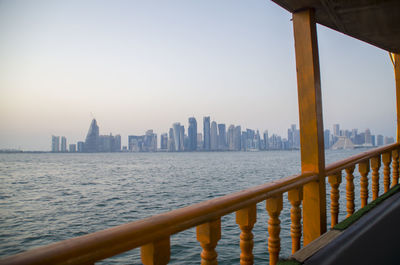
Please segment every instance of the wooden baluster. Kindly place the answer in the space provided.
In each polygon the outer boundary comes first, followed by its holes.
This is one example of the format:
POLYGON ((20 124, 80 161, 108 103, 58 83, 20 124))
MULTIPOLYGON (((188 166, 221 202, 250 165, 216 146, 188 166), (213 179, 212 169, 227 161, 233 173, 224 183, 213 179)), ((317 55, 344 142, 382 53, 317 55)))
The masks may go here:
POLYGON ((353 173, 355 168, 353 165, 352 167, 346 168, 346 180, 347 182, 346 187, 346 191, 347 211, 347 217, 351 216, 354 212, 354 181, 354 177, 353 173))
POLYGON ((398 149, 396 149, 392 151, 392 161, 393 159, 392 168, 393 173, 392 178, 392 183, 391 187, 392 187, 398 184, 399 174, 399 153, 398 149))
POLYGON ((201 253, 201 265, 218 265, 217 257, 218 255, 215 249, 216 246, 221 237, 221 220, 217 218, 217 220, 202 224, 196 227, 197 239, 200 243, 200 244, 203 249, 201 253))
POLYGON ((239 226, 241 230, 240 239, 240 246, 241 250, 240 259, 240 265, 252 265, 254 262, 254 257, 252 252, 254 243, 253 240, 253 235, 252 230, 257 218, 256 216, 257 212, 256 204, 255 204, 247 208, 242 209, 236 212, 236 222, 239 226))
POLYGON ((268 248, 270 261, 270 265, 274 265, 278 262, 280 249, 280 223, 279 216, 283 206, 282 194, 277 196, 267 199, 266 204, 266 208, 269 214, 268 227, 268 231, 269 235, 268 240, 268 248))
POLYGON ((365 160, 367 161, 361 162, 359 164, 359 172, 361 176, 360 181, 360 192, 361 204, 361 208, 362 208, 367 205, 368 201, 368 178, 367 178, 369 171, 369 160, 365 160))
POLYGON ((328 177, 329 182, 331 186, 331 226, 332 228, 338 223, 338 219, 339 201, 338 203, 339 197, 339 189, 338 189, 342 179, 341 171, 340 171, 328 177))
POLYGON ((391 157, 391 153, 389 152, 382 154, 382 161, 384 165, 383 173, 384 175, 384 190, 385 194, 389 189, 390 185, 390 171, 391 157))
POLYGON ((381 161, 380 156, 379 156, 369 159, 371 160, 372 176, 372 199, 374 200, 379 197, 379 171, 381 163, 381 161))
POLYGON ((291 226, 292 248, 292 254, 296 252, 296 251, 300 249, 301 234, 302 230, 301 225, 301 210, 300 205, 303 197, 302 188, 302 187, 294 189, 293 189, 288 192, 288 198, 292 206, 291 211, 291 226))
POLYGON ((145 265, 163 265, 168 264, 168 263, 170 259, 170 238, 166 237, 153 242, 142 246, 141 249, 141 255, 142 263, 145 265))

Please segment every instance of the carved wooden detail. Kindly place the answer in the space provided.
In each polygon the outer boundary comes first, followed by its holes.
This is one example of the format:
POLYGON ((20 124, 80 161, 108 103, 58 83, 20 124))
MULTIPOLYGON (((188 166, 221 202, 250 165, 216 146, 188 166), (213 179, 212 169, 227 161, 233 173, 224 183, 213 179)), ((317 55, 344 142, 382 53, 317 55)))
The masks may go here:
POLYGON ((280 223, 279 216, 282 209, 282 205, 283 203, 282 199, 282 195, 281 195, 267 199, 266 204, 266 208, 269 214, 268 227, 268 231, 269 235, 268 240, 268 248, 270 260, 270 265, 274 265, 278 262, 279 258, 280 246, 280 223))
POLYGON ((297 189, 293 189, 288 192, 288 198, 292 206, 291 211, 291 227, 292 249, 292 254, 299 250, 301 245, 301 236, 302 232, 301 221, 301 209, 300 205, 303 198, 302 188, 295 188, 297 189))
POLYGON ((359 165, 359 172, 361 176, 360 181, 360 192, 361 204, 361 208, 362 208, 367 205, 368 201, 368 178, 367 178, 369 171, 369 161, 367 160, 363 162, 360 162, 359 165))
POLYGON ((338 222, 339 201, 339 186, 341 182, 342 178, 341 172, 338 172, 328 177, 328 180, 331 186, 331 227, 334 227, 338 222))
POLYGON ((196 227, 197 239, 200 243, 200 244, 203 249, 201 253, 201 265, 218 265, 217 256, 218 256, 215 248, 217 244, 221 237, 221 222, 219 218, 217 220, 202 224, 196 227))
POLYGON ((240 239, 240 246, 241 250, 240 259, 240 265, 250 265, 254 264, 254 257, 252 252, 254 243, 253 240, 253 235, 252 230, 256 222, 257 216, 256 218, 257 211, 256 204, 251 206, 240 210, 236 212, 236 222, 239 226, 241 230, 240 239))
POLYGON ((379 197, 379 171, 381 164, 381 160, 380 156, 375 157, 371 158, 372 179, 372 199, 374 200, 379 197))

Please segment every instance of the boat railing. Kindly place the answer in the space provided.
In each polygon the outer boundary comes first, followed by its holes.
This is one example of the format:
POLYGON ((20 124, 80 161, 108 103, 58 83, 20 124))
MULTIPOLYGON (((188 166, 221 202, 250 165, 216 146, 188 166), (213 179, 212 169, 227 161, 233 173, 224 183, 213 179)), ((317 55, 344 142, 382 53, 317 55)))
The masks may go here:
POLYGON ((141 258, 143 264, 168 264, 170 257, 170 239, 172 235, 191 228, 196 227, 197 239, 202 247, 201 258, 201 264, 217 264, 217 253, 215 249, 221 237, 221 217, 236 212, 236 222, 241 230, 240 239, 240 246, 241 250, 240 259, 240 264, 253 264, 253 238, 252 229, 257 219, 257 204, 266 200, 266 209, 269 215, 268 226, 268 247, 270 264, 276 264, 279 258, 280 246, 280 213, 283 207, 283 194, 288 192, 288 200, 290 204, 291 224, 292 254, 301 248, 302 226, 302 210, 303 186, 311 182, 318 182, 321 177, 327 177, 331 187, 330 217, 332 226, 338 223, 339 195, 338 188, 342 181, 342 172, 346 171, 346 206, 347 216, 353 215, 355 209, 354 202, 354 172, 356 165, 361 176, 360 181, 360 188, 361 208, 368 203, 368 177, 371 167, 372 201, 379 197, 379 169, 383 163, 383 182, 384 192, 388 191, 390 187, 398 184, 399 174, 399 144, 396 143, 367 151, 329 165, 325 169, 325 173, 321 174, 310 172, 287 177, 248 189, 140 220, 115 227, 30 250, 1 260, 0 264, 92 264, 96 262, 139 247, 141 248, 141 258))

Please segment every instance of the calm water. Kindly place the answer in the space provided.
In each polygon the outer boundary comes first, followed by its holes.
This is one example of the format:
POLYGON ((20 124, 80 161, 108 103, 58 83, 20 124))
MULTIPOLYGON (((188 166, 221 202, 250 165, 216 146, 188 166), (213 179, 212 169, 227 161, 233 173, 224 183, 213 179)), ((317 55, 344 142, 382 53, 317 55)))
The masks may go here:
MULTIPOLYGON (((300 172, 300 153, 296 151, 272 151, 266 152, 158 153, 61 154, 0 154, 0 258, 35 247, 86 234, 206 200, 274 180, 300 172)), ((235 222, 235 214, 222 217, 222 237, 217 246, 219 264, 239 264, 239 229, 235 222)), ((196 240, 195 229, 190 229, 171 237, 171 264, 199 264, 201 248, 196 240)), ((257 264, 266 264, 268 260, 267 247, 267 215, 264 203, 258 203, 258 219, 253 231, 255 238, 254 254, 257 264)), ((282 227, 281 232, 282 247, 281 256, 290 255, 289 206, 286 196, 284 200, 284 208, 281 214, 282 227)), ((139 248, 116 257, 103 261, 102 264, 140 264, 139 248)), ((326 156, 327 164, 365 150, 346 150, 344 151, 327 151, 326 156)), ((344 196, 341 194, 341 205, 345 205, 344 196)), ((341 192, 345 191, 345 184, 341 184, 341 192)), ((341 211, 341 220, 345 214, 342 206, 341 211)), ((360 194, 356 185, 356 197, 360 194)), ((360 202, 356 202, 357 210, 360 202)))

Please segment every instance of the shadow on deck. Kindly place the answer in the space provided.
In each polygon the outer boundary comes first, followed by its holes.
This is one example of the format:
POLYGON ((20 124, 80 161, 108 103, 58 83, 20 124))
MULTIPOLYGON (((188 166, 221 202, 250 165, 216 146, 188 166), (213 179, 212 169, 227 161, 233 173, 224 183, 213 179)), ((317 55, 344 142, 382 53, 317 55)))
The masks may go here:
POLYGON ((366 206, 353 215, 337 225, 331 230, 294 254, 289 261, 282 261, 277 264, 300 264, 309 265, 322 264, 326 265, 335 264, 339 264, 343 265, 350 264, 400 264, 400 261, 397 242, 400 235, 400 231, 398 227, 400 223, 400 185, 397 185, 388 192, 366 206))

